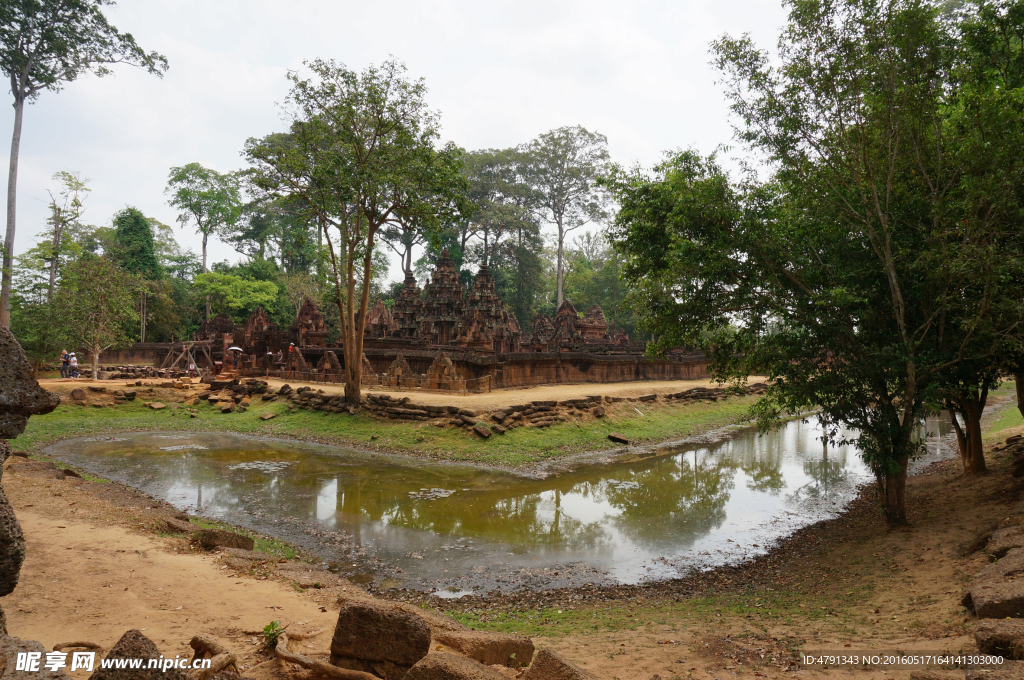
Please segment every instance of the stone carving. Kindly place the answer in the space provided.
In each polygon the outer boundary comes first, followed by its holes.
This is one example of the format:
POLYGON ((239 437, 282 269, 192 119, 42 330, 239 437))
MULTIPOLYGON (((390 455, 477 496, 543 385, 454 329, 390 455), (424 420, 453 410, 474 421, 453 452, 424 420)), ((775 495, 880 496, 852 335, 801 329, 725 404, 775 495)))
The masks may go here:
POLYGON ((373 307, 367 314, 367 322, 365 330, 365 337, 370 338, 384 338, 398 330, 399 326, 391 312, 384 304, 382 300, 378 300, 373 307))
POLYGON ((295 323, 290 329, 295 340, 291 340, 299 347, 316 346, 325 347, 327 334, 325 321, 316 304, 307 296, 303 302, 296 316, 295 323))

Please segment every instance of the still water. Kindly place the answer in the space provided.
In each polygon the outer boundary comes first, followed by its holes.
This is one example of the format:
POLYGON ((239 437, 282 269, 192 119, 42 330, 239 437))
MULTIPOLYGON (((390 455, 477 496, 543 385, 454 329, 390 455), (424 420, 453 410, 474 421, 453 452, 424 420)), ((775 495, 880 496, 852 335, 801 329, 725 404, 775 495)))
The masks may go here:
MULTIPOLYGON (((89 472, 131 485, 196 515, 224 520, 303 546, 336 570, 379 587, 404 587, 450 594, 534 587, 636 582, 675 577, 689 570, 736 562, 767 551, 774 542, 802 526, 838 514, 870 475, 852 446, 823 448, 816 419, 790 421, 777 431, 764 435, 746 429, 717 444, 681 444, 659 448, 656 455, 628 462, 587 465, 544 479, 526 478, 503 471, 288 441, 212 433, 178 434, 145 433, 62 441, 47 452, 89 472)), ((922 430, 933 456, 946 454, 944 423, 932 420, 922 430)))

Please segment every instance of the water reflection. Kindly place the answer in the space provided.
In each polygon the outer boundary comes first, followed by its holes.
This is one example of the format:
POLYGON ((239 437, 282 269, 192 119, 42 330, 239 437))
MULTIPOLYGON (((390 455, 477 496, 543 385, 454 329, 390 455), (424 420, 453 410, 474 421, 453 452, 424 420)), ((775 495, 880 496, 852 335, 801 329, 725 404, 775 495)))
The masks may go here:
MULTIPOLYGON (((211 433, 187 435, 187 443, 162 451, 164 435, 129 434, 112 441, 98 438, 59 443, 50 452, 94 473, 136 486, 181 508, 254 528, 307 546, 333 562, 351 562, 351 554, 370 555, 404 575, 411 584, 426 584, 500 564, 502 569, 583 562, 625 582, 675 575, 689 566, 720 564, 764 551, 771 542, 798 527, 838 512, 869 475, 852 446, 823 447, 816 422, 795 420, 764 437, 747 430, 729 441, 709 446, 680 446, 661 456, 615 465, 591 466, 540 481, 473 467, 435 464, 408 458, 376 455, 329 447, 211 433)), ((942 431, 938 421, 929 424, 930 432, 942 431)))

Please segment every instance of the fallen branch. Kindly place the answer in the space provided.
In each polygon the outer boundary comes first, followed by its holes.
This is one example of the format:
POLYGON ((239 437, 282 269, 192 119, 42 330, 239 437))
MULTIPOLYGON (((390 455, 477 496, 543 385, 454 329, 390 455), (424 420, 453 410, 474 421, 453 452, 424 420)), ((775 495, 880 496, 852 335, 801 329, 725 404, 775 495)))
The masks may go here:
POLYGON ((62 651, 69 648, 77 648, 97 650, 103 650, 102 646, 91 642, 83 641, 75 641, 71 642, 65 642, 54 645, 53 651, 62 651))
POLYGON ((366 672, 344 669, 288 650, 289 634, 286 632, 281 632, 277 639, 276 655, 279 661, 295 664, 305 669, 314 671, 327 678, 338 680, 381 680, 376 676, 366 672))

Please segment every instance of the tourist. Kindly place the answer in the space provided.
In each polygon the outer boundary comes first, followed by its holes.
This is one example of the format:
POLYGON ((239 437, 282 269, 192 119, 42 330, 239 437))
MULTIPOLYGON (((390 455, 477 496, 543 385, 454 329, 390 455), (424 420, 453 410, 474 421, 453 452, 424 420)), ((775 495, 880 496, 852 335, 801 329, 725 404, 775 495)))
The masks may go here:
POLYGON ((60 374, 61 378, 68 378, 70 373, 70 357, 68 351, 63 349, 62 348, 60 356, 60 374))
POLYGON ((80 376, 78 369, 79 364, 75 353, 70 353, 69 358, 69 378, 76 378, 80 376))

